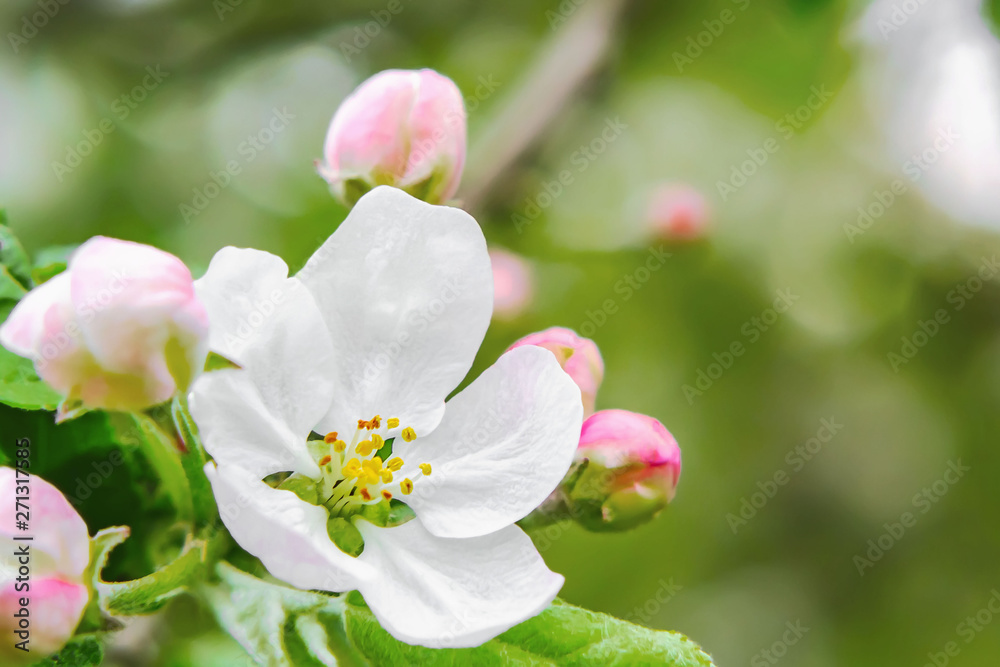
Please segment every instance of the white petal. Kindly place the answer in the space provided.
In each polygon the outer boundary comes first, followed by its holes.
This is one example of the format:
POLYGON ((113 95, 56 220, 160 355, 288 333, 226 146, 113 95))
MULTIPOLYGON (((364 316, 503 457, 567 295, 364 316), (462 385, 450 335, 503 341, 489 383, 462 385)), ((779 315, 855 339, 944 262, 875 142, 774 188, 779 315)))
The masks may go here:
POLYGON ((429 433, 441 418, 445 398, 467 374, 489 323, 492 307, 492 276, 484 237, 475 220, 459 209, 427 204, 391 187, 379 187, 362 197, 340 227, 313 256, 298 275, 313 294, 329 328, 337 354, 333 376, 337 384, 330 413, 323 423, 325 429, 336 430, 371 416, 396 417, 419 434, 429 433))
POLYGON ((418 518, 397 527, 381 528, 360 520, 354 522, 365 538, 365 548, 359 559, 372 565, 378 572, 377 577, 360 585, 359 589, 383 628, 404 642, 435 648, 453 648, 477 646, 544 610, 556 596, 564 581, 563 577, 549 570, 527 535, 519 527, 511 526, 486 536, 467 539, 437 538, 424 528, 418 518))
MULTIPOLYGON (((208 312, 211 326, 210 349, 242 365, 244 370, 212 372, 201 377, 192 390, 192 408, 210 454, 224 460, 223 448, 245 445, 265 452, 271 446, 281 461, 289 460, 282 451, 293 448, 296 459, 308 458, 304 440, 328 409, 334 385, 331 376, 333 348, 325 326, 310 292, 295 278, 287 278, 287 266, 280 258, 261 251, 225 248, 216 253, 205 276, 196 282, 196 289, 208 312)), ((290 468, 308 474, 319 473, 313 464, 304 464, 306 468, 290 468)))
POLYGON ((222 465, 236 465, 254 474, 258 480, 275 472, 294 471, 317 479, 321 474, 317 464, 310 456, 305 443, 307 432, 294 432, 283 419, 275 415, 265 403, 249 371, 228 369, 208 373, 197 379, 190 397, 190 408, 208 453, 222 465))
POLYGON ((580 436, 583 411, 579 388, 548 350, 529 345, 509 351, 464 390, 448 402, 444 418, 434 433, 407 444, 398 439, 393 451, 407 462, 400 477, 412 476, 416 464, 427 462, 432 466, 432 475, 416 480, 412 494, 404 497, 430 532, 443 537, 470 537, 493 532, 527 515, 555 489, 571 465, 580 436))
POLYGON ((205 472, 212 484, 222 520, 238 544, 261 561, 272 575, 298 588, 341 592, 357 588, 360 582, 374 575, 370 566, 340 551, 329 538, 326 527, 328 514, 325 509, 305 502, 289 491, 273 489, 246 471, 234 466, 216 466, 210 463, 205 466, 205 472))

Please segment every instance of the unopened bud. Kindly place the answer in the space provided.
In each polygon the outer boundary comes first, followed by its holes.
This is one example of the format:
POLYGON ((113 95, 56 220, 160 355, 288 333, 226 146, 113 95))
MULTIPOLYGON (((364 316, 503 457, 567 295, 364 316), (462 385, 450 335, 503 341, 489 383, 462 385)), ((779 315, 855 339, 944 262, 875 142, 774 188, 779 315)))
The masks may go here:
POLYGON ((450 79, 432 70, 389 70, 378 73, 363 83, 341 104, 330 125, 324 147, 325 162, 317 165, 320 175, 330 184, 332 193, 347 205, 353 205, 364 194, 377 185, 391 185, 429 203, 440 204, 452 198, 458 188, 466 153, 466 115, 460 91, 450 79))
POLYGON ((553 353, 563 369, 571 377, 581 390, 585 416, 591 415, 594 410, 597 392, 604 376, 604 363, 597 346, 592 340, 578 336, 574 331, 560 327, 553 327, 543 331, 528 335, 514 343, 509 349, 513 349, 525 345, 533 345, 545 348, 553 353))

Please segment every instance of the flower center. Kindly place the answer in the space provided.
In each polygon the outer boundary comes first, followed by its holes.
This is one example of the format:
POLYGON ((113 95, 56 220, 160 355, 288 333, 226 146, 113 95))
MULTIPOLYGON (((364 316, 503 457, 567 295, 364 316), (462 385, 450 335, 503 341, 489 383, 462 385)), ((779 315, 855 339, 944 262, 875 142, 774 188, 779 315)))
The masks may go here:
POLYGON ((356 429, 349 443, 336 432, 327 433, 320 446, 311 448, 319 456, 317 461, 323 477, 317 484, 318 503, 328 509, 331 517, 347 517, 363 511, 366 506, 389 502, 396 496, 405 496, 411 494, 416 480, 431 473, 431 466, 426 463, 419 464, 420 471, 411 478, 399 478, 398 473, 405 463, 402 457, 393 453, 395 449, 405 450, 405 447, 394 447, 400 438, 406 444, 418 437, 411 427, 402 428, 399 438, 384 439, 387 434, 400 426, 399 418, 386 419, 384 428, 380 415, 367 420, 358 420, 356 429))

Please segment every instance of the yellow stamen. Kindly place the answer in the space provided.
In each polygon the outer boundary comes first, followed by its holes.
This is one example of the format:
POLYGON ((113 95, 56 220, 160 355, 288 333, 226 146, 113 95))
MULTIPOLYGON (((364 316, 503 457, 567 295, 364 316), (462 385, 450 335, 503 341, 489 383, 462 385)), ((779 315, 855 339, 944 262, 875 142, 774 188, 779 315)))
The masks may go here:
POLYGON ((350 479, 356 477, 358 477, 362 470, 360 461, 355 458, 351 458, 343 467, 341 471, 345 478, 350 479))
POLYGON ((381 436, 377 434, 373 434, 371 438, 373 443, 375 451, 379 449, 384 445, 384 440, 381 436))
POLYGON ((346 447, 346 444, 344 440, 338 439, 332 443, 334 451, 339 453, 345 451, 346 447))
POLYGON ((432 470, 430 463, 423 463, 419 465, 419 467, 423 474, 429 476, 432 470))
POLYGON ((413 482, 409 478, 405 478, 400 484, 401 490, 404 495, 408 495, 412 492, 413 488, 413 482))
POLYGON ((380 473, 381 478, 383 483, 387 484, 393 482, 393 476, 392 472, 388 469, 383 469, 380 473))
POLYGON ((319 467, 326 466, 332 459, 333 458, 329 455, 324 455, 318 462, 319 467))
POLYGON ((404 463, 403 459, 397 456, 387 460, 386 467, 393 472, 395 472, 401 469, 404 463))
POLYGON ((417 435, 412 427, 406 427, 402 432, 403 439, 407 442, 411 442, 416 439, 417 435))
POLYGON ((334 431, 327 434, 324 438, 324 442, 327 444, 332 444, 336 442, 338 438, 338 433, 334 431))
POLYGON ((388 428, 393 429, 398 427, 401 421, 397 418, 389 418, 387 421, 388 428))
POLYGON ((382 490, 381 493, 382 497, 386 500, 391 500, 392 496, 391 492, 387 490, 382 490))
POLYGON ((364 440, 357 445, 356 449, 357 453, 361 455, 366 457, 372 453, 375 449, 374 443, 370 440, 364 440))

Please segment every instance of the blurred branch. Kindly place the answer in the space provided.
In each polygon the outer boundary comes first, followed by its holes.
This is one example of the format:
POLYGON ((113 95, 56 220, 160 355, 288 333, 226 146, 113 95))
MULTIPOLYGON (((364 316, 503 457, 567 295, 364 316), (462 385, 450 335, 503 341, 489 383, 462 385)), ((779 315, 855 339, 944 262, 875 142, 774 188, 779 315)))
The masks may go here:
POLYGON ((528 151, 554 121, 579 88, 601 63, 611 43, 615 26, 627 0, 589 0, 560 26, 532 69, 527 74, 518 88, 504 100, 487 124, 487 129, 472 148, 460 197, 468 210, 475 210, 484 204, 492 187, 524 153, 528 151))

